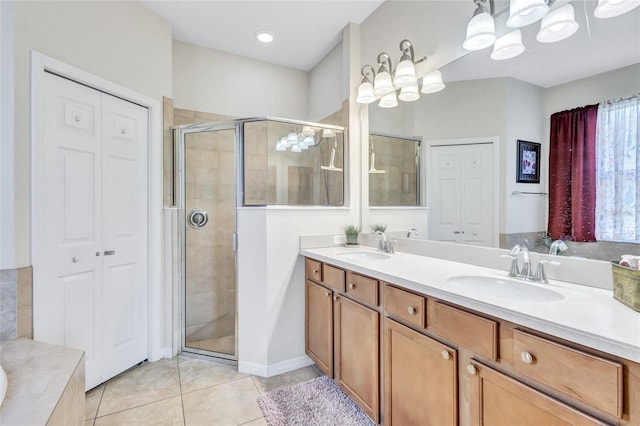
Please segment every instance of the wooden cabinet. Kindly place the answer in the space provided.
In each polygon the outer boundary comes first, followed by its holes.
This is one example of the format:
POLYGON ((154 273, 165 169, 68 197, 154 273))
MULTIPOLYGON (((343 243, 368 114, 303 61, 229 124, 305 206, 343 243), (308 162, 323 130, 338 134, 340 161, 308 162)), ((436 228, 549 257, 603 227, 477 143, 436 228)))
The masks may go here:
POLYGON ((468 365, 468 373, 475 376, 475 388, 473 394, 473 406, 471 424, 483 426, 538 426, 601 425, 605 424, 550 397, 481 363, 473 362, 468 365))
POLYGON ((333 308, 332 291, 324 287, 309 280, 306 280, 305 305, 305 345, 307 354, 325 374, 333 378, 333 308))
POLYGON ((385 426, 419 425, 456 425, 458 418, 457 403, 458 399, 457 376, 457 352, 451 348, 385 317, 383 329, 384 350, 383 354, 384 366, 384 406, 385 426))
POLYGON ((335 379, 345 393, 353 399, 376 423, 379 417, 379 373, 380 369, 379 358, 379 313, 342 296, 336 296, 334 305, 335 313, 335 379))

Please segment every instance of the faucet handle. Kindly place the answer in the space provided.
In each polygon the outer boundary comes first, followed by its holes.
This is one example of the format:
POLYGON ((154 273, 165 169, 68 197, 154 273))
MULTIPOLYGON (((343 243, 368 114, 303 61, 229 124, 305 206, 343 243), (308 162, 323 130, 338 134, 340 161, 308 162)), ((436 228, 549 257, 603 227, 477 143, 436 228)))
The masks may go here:
POLYGON ((500 255, 500 257, 505 258, 510 258, 512 259, 510 269, 507 275, 507 276, 511 277, 515 277, 519 276, 519 269, 517 259, 517 254, 514 254, 516 255, 509 253, 511 254, 504 254, 500 255))
POLYGON ((548 283, 548 281, 545 274, 543 266, 547 263, 554 265, 559 265, 560 263, 555 261, 547 260, 540 260, 538 263, 535 274, 534 279, 534 281, 542 283, 548 283))

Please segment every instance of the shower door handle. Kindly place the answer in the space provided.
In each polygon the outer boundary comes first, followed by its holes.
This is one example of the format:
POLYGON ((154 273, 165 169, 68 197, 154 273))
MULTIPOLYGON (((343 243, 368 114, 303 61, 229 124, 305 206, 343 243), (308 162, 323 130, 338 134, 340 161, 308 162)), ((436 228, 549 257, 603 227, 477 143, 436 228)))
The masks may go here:
POLYGON ((237 233, 233 233, 232 236, 232 247, 234 252, 237 252, 238 248, 238 237, 237 233))

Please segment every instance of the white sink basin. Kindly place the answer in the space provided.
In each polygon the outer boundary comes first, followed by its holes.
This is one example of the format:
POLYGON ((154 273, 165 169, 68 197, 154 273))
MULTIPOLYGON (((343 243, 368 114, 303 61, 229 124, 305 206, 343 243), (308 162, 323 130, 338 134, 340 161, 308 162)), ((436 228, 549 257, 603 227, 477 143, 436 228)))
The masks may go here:
POLYGON ((352 252, 345 252, 337 253, 337 256, 343 257, 348 259, 357 260, 381 260, 390 259, 390 255, 382 253, 365 251, 356 251, 352 252))
POLYGON ((563 295, 553 290, 519 280, 486 276, 456 276, 448 279, 447 282, 452 286, 461 289, 469 290, 473 291, 477 294, 482 294, 512 300, 519 300, 529 302, 543 302, 556 301, 564 299, 563 295))

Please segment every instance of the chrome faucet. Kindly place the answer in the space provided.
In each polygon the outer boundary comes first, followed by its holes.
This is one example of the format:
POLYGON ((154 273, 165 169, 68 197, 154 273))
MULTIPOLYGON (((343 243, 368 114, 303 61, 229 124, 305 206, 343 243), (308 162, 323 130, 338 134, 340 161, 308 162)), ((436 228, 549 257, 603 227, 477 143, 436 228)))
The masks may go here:
POLYGON ((554 240, 551 244, 549 248, 549 255, 561 255, 559 254, 565 251, 569 249, 566 243, 562 240, 554 240))
POLYGON ((392 241, 387 240, 386 235, 381 231, 376 231, 375 234, 378 241, 378 247, 377 251, 380 252, 392 254, 394 253, 394 250, 392 241))
POLYGON ((410 238, 411 234, 415 235, 417 237, 419 234, 417 230, 418 229, 412 228, 407 232, 407 234, 406 238, 410 238))
POLYGON ((510 251, 508 256, 512 258, 512 262, 508 276, 513 277, 523 277, 525 280, 533 278, 531 274, 531 267, 530 256, 529 251, 527 247, 521 244, 516 244, 510 251), (518 256, 522 253, 523 262, 522 263, 522 268, 519 268, 518 261, 518 256))

